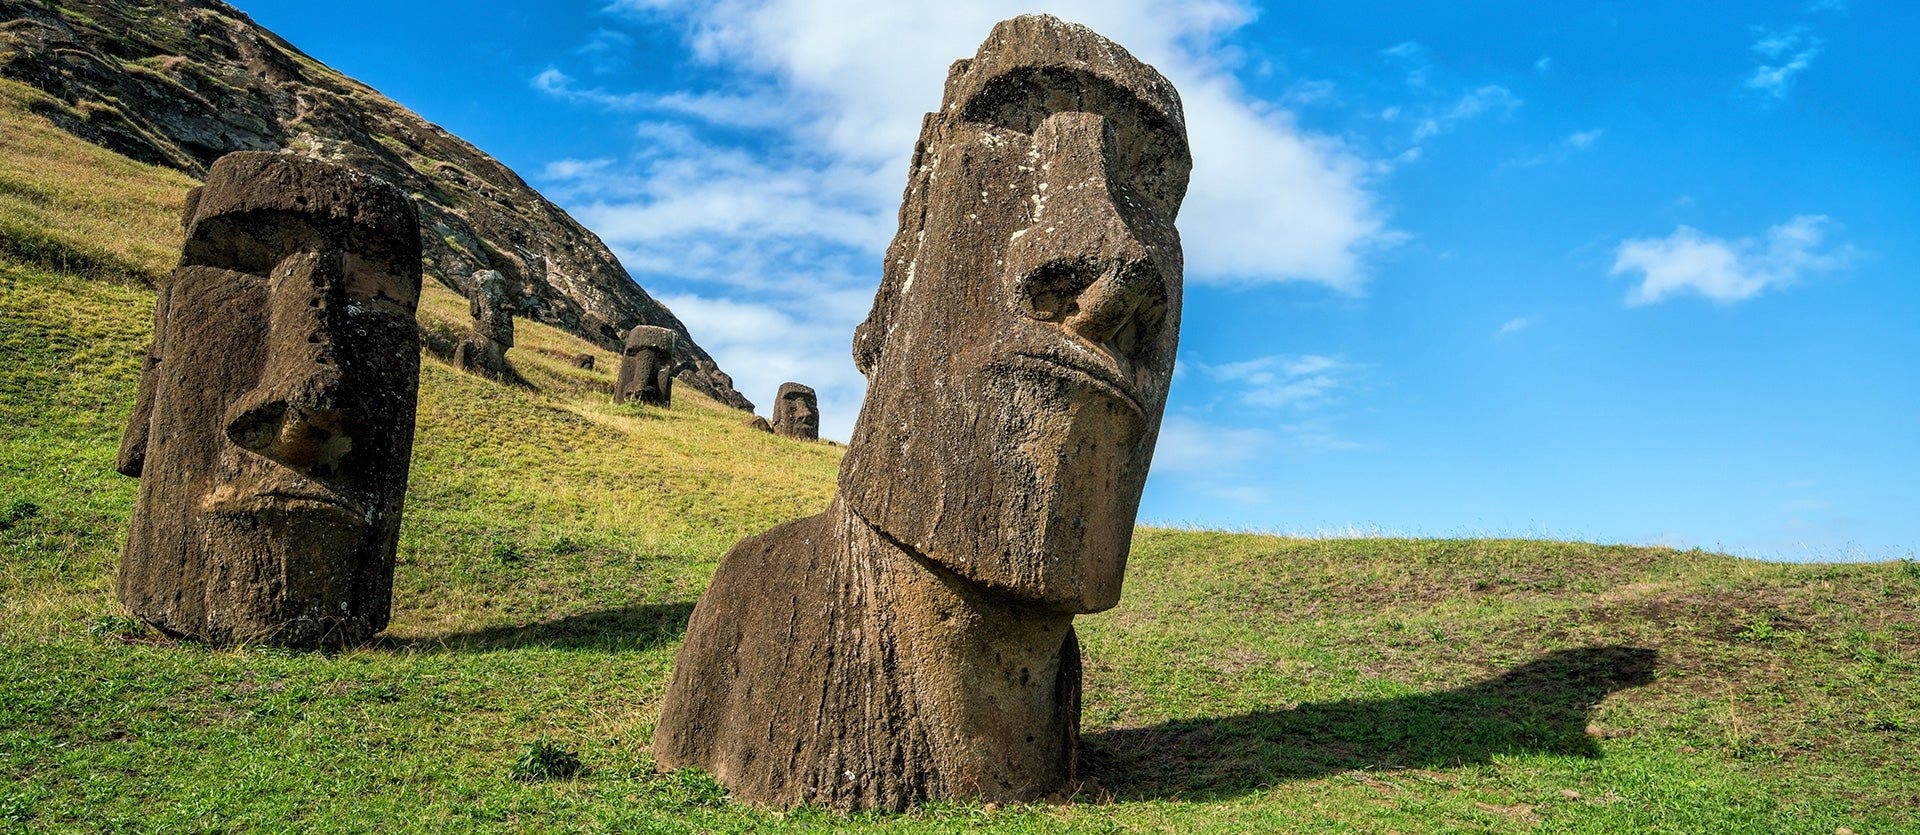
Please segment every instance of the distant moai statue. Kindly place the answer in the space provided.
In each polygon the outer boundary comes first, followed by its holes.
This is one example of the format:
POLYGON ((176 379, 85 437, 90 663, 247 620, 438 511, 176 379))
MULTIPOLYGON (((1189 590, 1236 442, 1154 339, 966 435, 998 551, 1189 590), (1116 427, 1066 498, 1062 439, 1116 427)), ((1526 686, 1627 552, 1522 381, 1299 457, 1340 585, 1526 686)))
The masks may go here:
POLYGON ((578 355, 574 363, 577 368, 588 370, 594 369, 596 365, 596 358, 592 353, 578 355))
POLYGON ((713 773, 737 798, 766 805, 897 810, 928 799, 1035 800, 1060 791, 1073 779, 1078 745, 1081 669, 1072 618, 1117 604, 1135 516, 1172 375, 1181 305, 1182 252, 1174 222, 1191 166, 1179 96, 1159 73, 1092 31, 1048 16, 1024 16, 998 24, 974 58, 953 64, 939 111, 926 115, 874 309, 854 335, 853 357, 870 384, 829 510, 742 541, 726 556, 693 612, 652 743, 659 768, 700 767, 713 773))
POLYGON ((770 424, 771 430, 777 434, 792 438, 807 440, 819 440, 819 412, 816 393, 811 387, 789 381, 780 387, 775 401, 773 418, 770 424))
POLYGON ((631 329, 626 336, 622 360, 615 391, 615 403, 637 401, 649 405, 664 407, 670 405, 673 376, 676 370, 675 333, 667 328, 640 324, 631 329))
POLYGON ((511 309, 510 291, 506 277, 498 270, 486 269, 473 273, 468 292, 472 325, 469 334, 456 346, 453 363, 458 368, 497 380, 518 380, 518 374, 508 365, 505 354, 514 345, 514 325, 511 309))
POLYGON ((365 641, 388 624, 394 562, 414 429, 419 353, 414 315, 422 282, 418 209, 401 189, 348 168, 288 154, 237 152, 219 158, 187 202, 182 262, 158 287, 153 337, 118 460, 118 471, 140 479, 137 501, 116 580, 118 598, 133 614, 169 634, 221 645, 255 642, 297 647, 335 646, 365 641))

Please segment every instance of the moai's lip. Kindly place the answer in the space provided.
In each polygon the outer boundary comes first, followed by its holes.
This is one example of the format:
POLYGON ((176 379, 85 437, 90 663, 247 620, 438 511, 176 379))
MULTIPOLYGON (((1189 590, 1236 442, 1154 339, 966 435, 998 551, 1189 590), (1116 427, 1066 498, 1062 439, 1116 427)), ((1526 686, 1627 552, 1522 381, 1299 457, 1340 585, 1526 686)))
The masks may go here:
POLYGON ((358 523, 370 522, 371 513, 356 502, 318 485, 304 485, 281 483, 271 483, 245 488, 218 491, 204 506, 208 512, 223 515, 248 515, 277 512, 316 513, 339 515, 358 523))
POLYGON ((1101 393, 1124 404, 1144 422, 1147 418, 1147 412, 1134 388, 1115 370, 1098 363, 1052 351, 1030 351, 1015 354, 998 364, 1011 368, 1019 368, 1036 371, 1066 382, 1077 384, 1080 388, 1101 393))

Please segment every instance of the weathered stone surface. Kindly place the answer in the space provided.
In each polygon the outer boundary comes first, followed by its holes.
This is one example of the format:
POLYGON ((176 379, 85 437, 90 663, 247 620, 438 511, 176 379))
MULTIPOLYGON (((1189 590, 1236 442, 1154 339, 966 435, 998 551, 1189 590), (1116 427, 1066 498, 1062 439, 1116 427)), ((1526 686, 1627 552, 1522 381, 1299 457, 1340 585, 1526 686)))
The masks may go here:
POLYGON ((816 393, 812 388, 798 383, 789 382, 782 385, 778 391, 774 405, 773 419, 770 424, 772 431, 783 436, 806 440, 819 440, 819 411, 816 393))
POLYGON ((677 370, 675 333, 664 328, 642 325, 634 328, 626 334, 621 365, 615 389, 615 403, 635 401, 655 406, 669 406, 674 375, 677 370))
POLYGON ((34 109, 76 136, 138 160, 203 176, 213 160, 230 151, 287 149, 345 164, 397 185, 419 202, 426 274, 464 296, 468 277, 479 270, 500 270, 516 289, 516 314, 570 331, 614 350, 627 330, 638 323, 666 327, 680 333, 689 364, 682 381, 732 407, 751 410, 753 405, 727 382, 675 315, 637 285, 600 240, 495 159, 378 93, 313 59, 220 0, 61 0, 0 0, 0 76, 36 87, 58 101, 34 109))
POLYGON ((1174 222, 1191 166, 1178 96, 1158 73, 1090 30, 1045 16, 1024 16, 998 24, 974 58, 954 63, 940 111, 926 116, 874 310, 855 334, 854 357, 871 382, 830 509, 742 542, 726 556, 691 619, 653 739, 658 766, 708 768, 740 799, 762 804, 897 809, 931 798, 1038 799, 1060 790, 1073 778, 1078 738, 1080 663, 1071 617, 1116 605, 1138 502, 1172 375, 1181 300, 1181 253, 1174 222))
POLYGON ((456 348, 453 362, 456 367, 498 380, 519 381, 520 377, 509 365, 505 355, 514 342, 514 331, 511 296, 505 275, 496 270, 480 270, 471 277, 468 289, 472 326, 469 333, 456 348))
POLYGON ((594 355, 590 354, 580 354, 575 361, 575 367, 590 370, 594 369, 596 364, 596 359, 594 355))
POLYGON ((770 423, 763 417, 756 415, 752 415, 745 423, 749 428, 768 433, 772 433, 773 429, 770 423))
POLYGON ((221 158, 209 169, 206 184, 189 199, 181 266, 158 285, 154 336, 120 454, 119 471, 140 478, 137 502, 116 582, 119 598, 134 614, 170 634, 222 645, 249 642, 308 647, 359 643, 388 623, 395 550, 412 444, 419 360, 414 314, 421 285, 418 211, 405 192, 352 169, 291 155, 243 151, 221 158))

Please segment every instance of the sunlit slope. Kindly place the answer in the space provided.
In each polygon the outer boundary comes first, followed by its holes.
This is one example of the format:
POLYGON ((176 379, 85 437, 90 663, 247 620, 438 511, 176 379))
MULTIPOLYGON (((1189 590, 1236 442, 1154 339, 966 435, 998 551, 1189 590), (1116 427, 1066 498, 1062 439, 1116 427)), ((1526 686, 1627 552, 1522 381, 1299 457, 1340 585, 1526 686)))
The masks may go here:
MULTIPOLYGON (((426 360, 390 637, 370 647, 334 654, 208 649, 166 641, 124 618, 109 590, 136 485, 111 469, 151 319, 152 295, 139 280, 165 272, 178 249, 177 203, 191 182, 53 134, 5 98, 0 110, 0 418, 0 831, 378 830, 733 831, 856 827, 913 831, 1457 831, 1880 832, 1920 827, 1920 565, 1782 566, 1666 549, 1523 541, 1306 540, 1151 529, 1138 536, 1119 609, 1077 621, 1086 658, 1085 783, 1072 803, 991 809, 947 804, 911 815, 840 820, 812 810, 780 816, 732 804, 702 775, 655 775, 645 748, 687 615, 718 559, 738 538, 825 507, 841 450, 750 431, 738 413, 682 390, 671 409, 612 405, 607 393, 616 358, 551 329, 521 321, 511 358, 531 386, 501 386, 426 360), (586 770, 571 780, 516 782, 515 763, 541 740, 578 754, 586 770), (582 352, 596 353, 596 371, 573 367, 582 352)), ((465 327, 466 302, 432 285, 420 309, 430 335, 465 327)))

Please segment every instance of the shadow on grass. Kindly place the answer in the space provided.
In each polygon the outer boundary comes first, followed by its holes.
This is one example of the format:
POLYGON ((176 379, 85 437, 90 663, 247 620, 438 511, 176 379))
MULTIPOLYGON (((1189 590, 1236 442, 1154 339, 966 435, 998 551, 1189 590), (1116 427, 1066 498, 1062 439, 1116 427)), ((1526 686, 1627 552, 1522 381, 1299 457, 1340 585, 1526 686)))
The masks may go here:
POLYGON ((694 604, 689 602, 643 604, 580 614, 532 624, 491 627, 441 636, 402 641, 390 640, 381 642, 389 648, 432 652, 491 651, 536 647, 614 652, 646 650, 672 642, 684 633, 694 604))
POLYGON ((1292 710, 1267 710, 1236 716, 1175 721, 1152 727, 1109 730, 1084 737, 1081 773, 1118 800, 1181 798, 1208 799, 1240 795, 1285 781, 1308 779, 1349 771, 1452 767, 1484 762, 1499 754, 1548 754, 1598 758, 1600 749, 1586 731, 1591 710, 1610 693, 1650 683, 1657 660, 1657 651, 1640 647, 1604 646, 1558 651, 1517 667, 1495 678, 1454 690, 1391 698, 1303 704, 1292 710))

